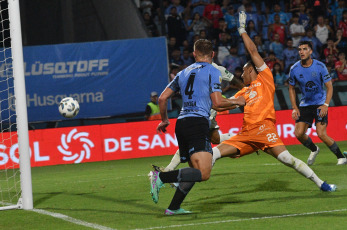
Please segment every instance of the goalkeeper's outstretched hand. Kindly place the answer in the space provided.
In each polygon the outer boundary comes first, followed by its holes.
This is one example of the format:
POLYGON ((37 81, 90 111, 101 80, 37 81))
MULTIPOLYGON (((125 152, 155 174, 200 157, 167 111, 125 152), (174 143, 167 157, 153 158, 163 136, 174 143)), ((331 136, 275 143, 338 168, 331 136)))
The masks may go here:
POLYGON ((246 33, 246 29, 245 31, 246 26, 246 22, 247 16, 245 12, 244 11, 240 11, 239 16, 239 26, 238 31, 240 35, 240 37, 242 33, 246 33))

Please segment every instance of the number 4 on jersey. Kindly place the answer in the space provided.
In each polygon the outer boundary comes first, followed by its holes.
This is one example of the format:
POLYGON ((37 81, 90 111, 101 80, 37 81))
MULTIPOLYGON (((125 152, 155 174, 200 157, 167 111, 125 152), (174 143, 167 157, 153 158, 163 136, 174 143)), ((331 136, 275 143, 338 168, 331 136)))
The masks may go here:
POLYGON ((192 99, 192 94, 194 93, 193 88, 193 86, 195 78, 196 73, 191 73, 188 80, 185 90, 185 95, 188 95, 189 96, 188 99, 192 99))

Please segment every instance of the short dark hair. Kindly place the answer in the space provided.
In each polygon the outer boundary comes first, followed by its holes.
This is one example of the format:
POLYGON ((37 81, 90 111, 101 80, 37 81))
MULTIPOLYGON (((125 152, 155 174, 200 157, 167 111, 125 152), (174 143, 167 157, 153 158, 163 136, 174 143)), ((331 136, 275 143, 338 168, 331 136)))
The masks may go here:
POLYGON ((251 60, 250 60, 246 63, 246 67, 250 66, 254 69, 257 74, 259 74, 257 69, 253 61, 251 60))
POLYGON ((194 44, 194 51, 198 51, 201 55, 205 56, 206 55, 210 55, 213 51, 213 47, 212 42, 206 39, 198 39, 194 44))
POLYGON ((300 41, 298 48, 299 47, 302 45, 308 45, 312 51, 313 49, 313 47, 311 42, 309 41, 300 41))

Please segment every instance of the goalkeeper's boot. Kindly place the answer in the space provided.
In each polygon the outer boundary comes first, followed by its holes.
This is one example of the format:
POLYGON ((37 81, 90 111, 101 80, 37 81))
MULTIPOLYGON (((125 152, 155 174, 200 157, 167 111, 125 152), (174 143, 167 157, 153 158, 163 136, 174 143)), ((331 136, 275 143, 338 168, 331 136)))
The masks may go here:
POLYGON ((321 185, 321 188, 319 188, 323 191, 328 192, 332 192, 336 191, 337 187, 335 184, 329 184, 325 182, 321 185))
POLYGON ((151 171, 153 172, 150 172, 150 191, 152 197, 152 201, 153 199, 154 203, 158 203, 159 197, 159 193, 161 186, 162 188, 164 184, 159 177, 159 172, 155 171, 151 171))
MULTIPOLYGON (((164 167, 160 167, 152 164, 152 167, 154 171, 161 172, 167 172, 164 167)), ((177 188, 179 185, 179 183, 170 183, 170 184, 172 188, 177 188)), ((150 176, 149 174, 148 176, 150 176)))
POLYGON ((307 161, 307 165, 313 165, 313 164, 315 161, 316 156, 317 156, 320 151, 319 147, 317 146, 316 145, 317 149, 317 150, 310 153, 309 157, 307 161))
POLYGON ((191 211, 187 211, 181 208, 180 209, 174 210, 166 209, 165 211, 165 215, 178 215, 189 214, 193 213, 191 211))

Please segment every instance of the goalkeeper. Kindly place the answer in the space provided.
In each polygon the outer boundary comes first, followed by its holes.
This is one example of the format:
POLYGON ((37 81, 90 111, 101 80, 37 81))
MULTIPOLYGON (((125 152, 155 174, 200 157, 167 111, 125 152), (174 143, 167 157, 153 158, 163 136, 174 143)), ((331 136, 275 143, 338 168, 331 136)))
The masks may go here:
MULTIPOLYGON (((228 133, 219 135, 219 127, 216 120, 217 111, 211 108, 209 120, 210 118, 210 135, 211 143, 214 144, 218 144, 230 138, 232 135, 228 133)), ((241 81, 236 78, 233 77, 235 76, 223 67, 213 63, 211 64, 221 72, 222 80, 234 83, 238 88, 239 89, 243 89, 244 85, 241 81)), ((177 150, 168 166, 164 168, 153 165, 154 170, 161 171, 159 172, 164 172, 171 171, 177 168, 180 163, 180 154, 179 150, 177 150)))

